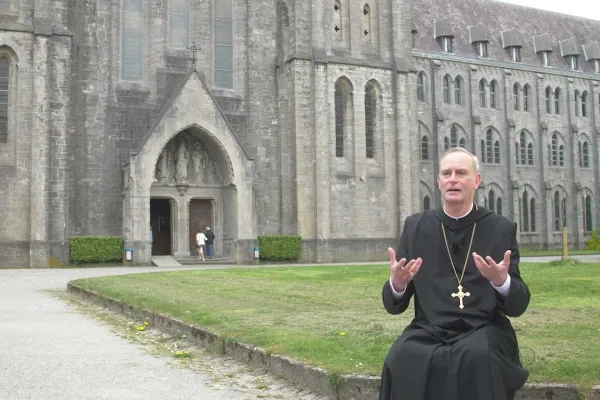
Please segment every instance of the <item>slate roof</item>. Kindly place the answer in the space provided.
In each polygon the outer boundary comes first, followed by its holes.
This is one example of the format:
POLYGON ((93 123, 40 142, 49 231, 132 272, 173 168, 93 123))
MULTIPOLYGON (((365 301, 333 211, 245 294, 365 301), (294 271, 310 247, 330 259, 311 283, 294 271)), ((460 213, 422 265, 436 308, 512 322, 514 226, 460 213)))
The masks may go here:
POLYGON ((490 0, 412 0, 412 27, 416 31, 415 46, 417 50, 442 52, 440 44, 436 37, 443 33, 454 37, 453 44, 453 54, 461 56, 477 58, 474 38, 485 38, 488 42, 488 59, 512 62, 508 46, 521 46, 521 63, 542 66, 538 52, 551 50, 550 63, 553 68, 569 69, 568 60, 564 57, 570 54, 579 54, 579 68, 586 72, 594 73, 593 59, 600 59, 600 21, 490 0))

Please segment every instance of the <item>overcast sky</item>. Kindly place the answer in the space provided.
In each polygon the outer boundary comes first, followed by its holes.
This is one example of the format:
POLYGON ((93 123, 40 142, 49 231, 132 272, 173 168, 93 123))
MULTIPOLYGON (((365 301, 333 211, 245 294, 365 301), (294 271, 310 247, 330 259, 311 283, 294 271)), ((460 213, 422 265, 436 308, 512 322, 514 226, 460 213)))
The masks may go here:
POLYGON ((522 5, 525 6, 573 15, 599 20, 600 22, 600 1, 594 0, 515 0, 502 0, 503 2, 522 5))

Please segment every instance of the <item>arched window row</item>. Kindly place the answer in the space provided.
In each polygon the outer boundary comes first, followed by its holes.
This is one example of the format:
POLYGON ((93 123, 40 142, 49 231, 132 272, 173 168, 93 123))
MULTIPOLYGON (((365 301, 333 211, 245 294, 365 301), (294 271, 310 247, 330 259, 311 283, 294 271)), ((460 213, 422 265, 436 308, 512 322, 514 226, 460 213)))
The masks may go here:
POLYGON ((579 90, 575 90, 573 99, 574 103, 574 109, 576 117, 588 117, 588 110, 589 96, 587 91, 579 92, 579 90))
POLYGON ((548 158, 548 166, 555 166, 564 167, 566 164, 566 147, 562 138, 556 131, 550 136, 550 142, 547 146, 548 158))
POLYGON ((578 163, 580 168, 590 168, 591 163, 590 162, 590 157, 591 155, 589 142, 585 139, 578 141, 578 163))
POLYGON ((452 125, 450 129, 450 136, 444 136, 444 151, 447 151, 452 148, 457 147, 461 147, 466 148, 467 142, 466 144, 466 139, 463 135, 459 135, 458 129, 456 125, 452 125))
POLYGON ((518 139, 515 143, 515 149, 516 165, 525 165, 534 166, 534 154, 535 154, 533 141, 530 136, 526 134, 527 133, 523 131, 518 135, 518 139))
POLYGON ((522 111, 529 112, 531 107, 532 101, 532 90, 530 85, 526 83, 523 87, 518 83, 513 84, 513 106, 514 110, 518 111, 522 111))
POLYGON ((503 215, 503 201, 501 196, 497 195, 494 189, 490 189, 487 195, 484 199, 484 207, 488 209, 493 212, 497 213, 499 215, 503 215))
POLYGON ((552 197, 553 217, 553 222, 554 231, 560 231, 567 226, 567 201, 566 196, 556 189, 552 197))
POLYGON ((492 128, 488 128, 485 132, 484 138, 480 139, 480 158, 482 163, 491 164, 501 164, 501 143, 499 135, 492 128))
POLYGON ((520 232, 536 232, 536 202, 534 197, 530 196, 529 192, 525 190, 522 195, 519 199, 520 223, 520 232))
POLYGON ((478 90, 479 94, 479 102, 481 108, 490 108, 497 109, 499 105, 499 86, 496 80, 492 80, 489 84, 489 102, 488 99, 488 94, 486 93, 486 89, 488 86, 487 82, 484 78, 479 81, 479 86, 478 90))
POLYGON ((545 90, 545 98, 546 114, 561 114, 561 92, 560 88, 552 89, 549 85, 545 90))
MULTIPOLYGON (((349 134, 352 132, 353 116, 353 85, 347 78, 343 77, 337 80, 335 84, 334 93, 335 145, 335 155, 340 158, 345 157, 350 150, 348 141, 352 139, 349 134)), ((365 135, 365 158, 377 158, 378 154, 382 149, 377 146, 377 142, 382 140, 381 123, 382 114, 381 111, 381 89, 377 81, 371 80, 365 85, 364 92, 364 101, 365 123, 364 129, 365 135)))
POLYGON ((464 79, 458 74, 454 79, 448 73, 443 77, 442 84, 442 94, 443 102, 446 104, 464 105, 464 97, 465 83, 464 79))

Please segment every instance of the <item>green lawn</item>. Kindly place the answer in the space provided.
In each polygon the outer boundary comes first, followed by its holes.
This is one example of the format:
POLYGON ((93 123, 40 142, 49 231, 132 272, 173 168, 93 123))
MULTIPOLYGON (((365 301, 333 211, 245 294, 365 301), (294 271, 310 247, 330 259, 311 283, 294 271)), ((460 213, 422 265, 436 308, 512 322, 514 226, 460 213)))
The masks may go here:
MULTIPOLYGON (((524 257, 527 256, 561 256, 563 251, 559 249, 543 250, 534 250, 520 249, 520 255, 524 257)), ((584 250, 573 250, 569 249, 568 253, 569 259, 571 256, 582 255, 593 255, 600 254, 600 251, 584 250)))
MULTIPOLYGON (((384 358, 391 344, 412 317, 412 308, 399 317, 386 314, 381 302, 381 288, 389 273, 388 266, 374 265, 370 266, 332 266, 189 271, 140 274, 79 280, 79 285, 133 305, 157 312, 169 314, 186 322, 205 327, 220 335, 260 346, 273 353, 285 355, 340 373, 359 373, 379 376, 384 358)), ((533 294, 529 310, 524 316, 512 320, 518 332, 524 364, 531 370, 530 382, 551 382, 574 383, 586 389, 600 383, 600 263, 566 265, 522 264, 522 273, 533 294)))

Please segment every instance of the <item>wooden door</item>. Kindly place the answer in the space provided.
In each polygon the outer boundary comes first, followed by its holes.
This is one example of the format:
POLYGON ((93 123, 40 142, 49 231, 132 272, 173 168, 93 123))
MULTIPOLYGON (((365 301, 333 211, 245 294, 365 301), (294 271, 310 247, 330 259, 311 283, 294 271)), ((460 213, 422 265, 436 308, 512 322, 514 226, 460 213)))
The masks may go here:
POLYGON ((189 246, 191 255, 197 255, 196 234, 199 232, 204 232, 207 226, 213 228, 212 223, 212 215, 211 200, 199 199, 191 199, 189 207, 189 246))
POLYGON ((171 207, 169 199, 151 199, 150 208, 150 221, 152 232, 152 255, 171 255, 171 207))

